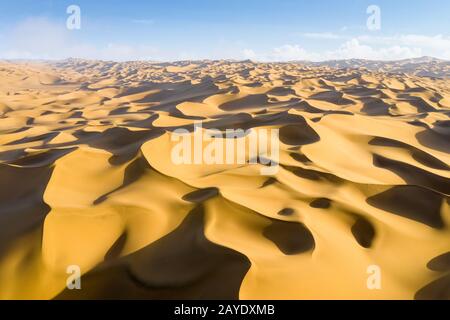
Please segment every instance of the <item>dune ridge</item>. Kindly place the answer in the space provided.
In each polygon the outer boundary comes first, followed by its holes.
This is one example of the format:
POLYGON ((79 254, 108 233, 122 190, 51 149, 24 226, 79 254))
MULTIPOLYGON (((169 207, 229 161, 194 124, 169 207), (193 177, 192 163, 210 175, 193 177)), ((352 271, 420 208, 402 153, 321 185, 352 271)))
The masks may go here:
POLYGON ((450 299, 448 257, 450 246, 450 88, 447 69, 439 73, 439 62, 427 73, 427 61, 409 74, 394 63, 383 65, 383 69, 299 63, 256 63, 252 61, 112 62, 71 59, 56 62, 0 62, 0 299, 90 299, 94 298, 191 299, 450 299), (205 129, 256 128, 279 128, 280 152, 279 171, 272 176, 259 175, 261 164, 229 165, 177 165, 172 162, 170 133, 182 127, 190 131, 199 120, 205 129), (82 290, 66 289, 68 265, 79 265, 82 272, 82 290), (382 289, 367 289, 368 266, 380 266, 382 289))

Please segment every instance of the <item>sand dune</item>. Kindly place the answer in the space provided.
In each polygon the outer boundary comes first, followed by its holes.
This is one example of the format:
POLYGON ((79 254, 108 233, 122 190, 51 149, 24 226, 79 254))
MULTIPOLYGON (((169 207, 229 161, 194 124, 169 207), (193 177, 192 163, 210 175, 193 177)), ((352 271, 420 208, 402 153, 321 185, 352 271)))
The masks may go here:
POLYGON ((133 62, 120 63, 71 59, 57 62, 0 62, 0 299, 146 298, 229 299, 450 299, 449 267, 450 237, 450 89, 447 63, 428 61, 389 63, 370 68, 331 64, 269 63, 206 61, 167 63, 133 62), (182 127, 191 132, 199 120, 205 129, 256 128, 279 129, 280 153, 278 172, 270 176, 260 175, 261 164, 176 164, 171 161, 171 132, 182 127), (67 267, 71 265, 78 265, 82 272, 82 290, 66 289, 67 267), (380 266, 382 288, 374 290, 367 289, 368 266, 380 266))

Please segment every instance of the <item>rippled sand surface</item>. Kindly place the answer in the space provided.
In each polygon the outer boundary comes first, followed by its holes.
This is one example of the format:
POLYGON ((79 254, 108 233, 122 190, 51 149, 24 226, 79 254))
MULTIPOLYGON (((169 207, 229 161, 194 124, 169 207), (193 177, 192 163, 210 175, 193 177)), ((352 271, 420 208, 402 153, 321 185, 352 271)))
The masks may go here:
POLYGON ((323 66, 222 61, 184 62, 169 64, 136 62, 120 63, 74 60, 52 63, 0 62, 0 298, 39 299, 137 298, 238 299, 450 299, 450 80, 415 75, 323 66), (191 127, 200 120, 205 128, 279 128, 280 149, 279 171, 272 176, 260 175, 261 164, 231 165, 175 165, 171 159, 171 130, 191 127), (71 265, 78 265, 82 271, 81 290, 66 289, 67 267, 71 265), (381 289, 367 288, 368 268, 375 265, 380 269, 381 289))

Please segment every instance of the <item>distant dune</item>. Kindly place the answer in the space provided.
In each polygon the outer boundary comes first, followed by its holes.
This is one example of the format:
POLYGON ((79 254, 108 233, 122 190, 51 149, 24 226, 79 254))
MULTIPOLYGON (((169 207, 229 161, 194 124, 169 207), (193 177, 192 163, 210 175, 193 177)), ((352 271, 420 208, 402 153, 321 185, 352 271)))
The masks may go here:
POLYGON ((265 63, 224 61, 144 62, 107 62, 70 59, 56 62, 0 61, 0 299, 43 299, 138 298, 153 299, 450 299, 450 62, 433 59, 386 62, 353 60, 318 63, 265 63), (260 175, 261 163, 238 165, 172 163, 170 133, 180 128, 192 131, 193 123, 200 121, 205 129, 254 128, 279 129, 280 150, 279 171, 272 176, 260 175), (80 266, 82 291, 66 289, 67 266, 80 266), (382 288, 367 288, 370 266, 380 267, 382 288))
POLYGON ((326 66, 336 68, 365 68, 371 71, 385 72, 390 73, 403 73, 420 76, 439 78, 450 78, 450 61, 424 56, 424 57, 400 60, 392 61, 378 61, 358 59, 342 60, 319 62, 312 63, 307 61, 306 64, 314 66, 326 66))

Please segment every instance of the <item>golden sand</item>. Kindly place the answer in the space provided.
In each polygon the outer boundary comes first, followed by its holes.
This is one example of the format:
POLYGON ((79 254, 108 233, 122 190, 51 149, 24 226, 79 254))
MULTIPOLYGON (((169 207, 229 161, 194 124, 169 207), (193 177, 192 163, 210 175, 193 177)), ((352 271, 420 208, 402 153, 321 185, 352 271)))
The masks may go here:
POLYGON ((75 60, 54 63, 0 63, 0 299, 144 298, 331 299, 394 299, 433 298, 450 299, 449 257, 450 245, 450 80, 359 69, 344 69, 296 64, 270 64, 246 62, 201 62, 165 64, 138 62, 121 63, 75 60), (177 165, 172 162, 170 132, 179 127, 188 128, 196 121, 202 121, 204 128, 280 128, 280 169, 270 177, 259 174, 260 164, 236 165, 177 165), (82 271, 81 290, 66 289, 67 267, 78 265, 82 271), (381 273, 381 288, 368 289, 369 266, 378 266, 381 273))

